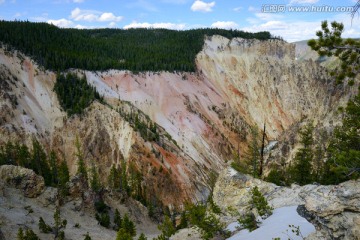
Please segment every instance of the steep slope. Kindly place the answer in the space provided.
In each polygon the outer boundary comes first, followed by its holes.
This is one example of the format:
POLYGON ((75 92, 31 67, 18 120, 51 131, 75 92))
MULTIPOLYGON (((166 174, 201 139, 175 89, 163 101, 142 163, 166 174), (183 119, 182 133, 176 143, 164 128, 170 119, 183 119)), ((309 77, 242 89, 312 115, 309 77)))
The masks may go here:
POLYGON ((60 107, 56 96, 52 89, 56 80, 55 73, 44 70, 27 57, 17 52, 0 51, 1 74, 2 78, 0 91, 2 115, 1 122, 1 142, 18 139, 29 143, 32 136, 36 136, 48 150, 54 149, 66 158, 72 175, 76 173, 75 140, 78 135, 89 166, 95 164, 103 182, 106 183, 110 168, 114 164, 119 165, 122 159, 134 165, 142 176, 142 185, 147 187, 146 197, 155 201, 159 200, 170 207, 180 206, 185 199, 205 200, 209 192, 208 178, 212 171, 218 172, 226 166, 226 161, 232 158, 234 151, 240 151, 242 155, 246 149, 250 126, 261 126, 266 123, 268 140, 281 138, 282 134, 292 126, 307 117, 321 120, 341 102, 345 102, 348 96, 342 96, 341 91, 335 90, 324 68, 312 61, 296 62, 294 45, 277 40, 264 41, 237 39, 230 40, 219 36, 206 38, 203 50, 197 55, 196 62, 198 69, 197 73, 175 72, 146 72, 137 74, 127 71, 113 70, 98 72, 71 70, 79 75, 85 75, 89 83, 95 86, 98 92, 105 97, 106 105, 94 102, 82 116, 67 117, 60 107), (124 112, 138 115, 148 126, 150 122, 155 122, 161 135, 158 141, 147 141, 134 127, 133 122, 125 117, 124 112))

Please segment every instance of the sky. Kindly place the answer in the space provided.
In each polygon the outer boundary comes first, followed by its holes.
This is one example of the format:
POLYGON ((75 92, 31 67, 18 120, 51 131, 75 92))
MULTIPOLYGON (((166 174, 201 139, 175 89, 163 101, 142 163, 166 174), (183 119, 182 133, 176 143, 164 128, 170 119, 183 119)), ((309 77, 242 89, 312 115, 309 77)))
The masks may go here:
POLYGON ((139 27, 154 28, 166 28, 180 30, 208 27, 243 30, 248 32, 267 31, 276 36, 280 36, 291 42, 316 38, 315 32, 320 29, 320 25, 323 20, 343 22, 345 26, 344 37, 360 38, 360 15, 358 14, 352 19, 349 12, 357 0, 116 0, 4 0, 0 0, 0 19, 7 20, 27 20, 33 22, 47 22, 63 28, 135 28, 139 27))

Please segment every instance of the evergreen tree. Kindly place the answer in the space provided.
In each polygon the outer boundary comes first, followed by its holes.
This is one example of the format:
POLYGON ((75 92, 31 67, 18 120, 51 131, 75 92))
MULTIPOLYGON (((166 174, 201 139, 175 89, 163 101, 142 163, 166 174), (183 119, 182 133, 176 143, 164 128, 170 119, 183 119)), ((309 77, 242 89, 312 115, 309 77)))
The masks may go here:
POLYGON ((141 233, 141 234, 138 239, 139 240, 147 240, 147 237, 143 234, 145 233, 141 233))
POLYGON ((271 215, 273 209, 269 206, 267 201, 263 195, 262 195, 257 186, 256 186, 252 189, 251 194, 251 205, 255 208, 256 208, 260 216, 265 218, 271 215))
POLYGON ((116 190, 120 189, 120 184, 122 180, 121 175, 121 171, 114 166, 116 165, 113 164, 110 170, 110 173, 108 179, 108 183, 110 188, 114 190, 116 190))
POLYGON ((353 86, 355 77, 360 73, 360 41, 358 40, 347 38, 349 39, 343 39, 341 36, 344 30, 344 24, 336 22, 331 22, 331 31, 327 21, 323 21, 321 25, 322 30, 316 32, 318 40, 313 39, 309 41, 308 40, 308 44, 313 50, 317 51, 320 56, 325 56, 329 57, 334 56, 341 60, 341 65, 332 71, 331 70, 331 75, 335 76, 336 80, 336 83, 341 84, 346 78, 350 78, 349 84, 353 86))
POLYGON ((20 228, 18 230, 17 236, 17 240, 24 240, 24 235, 23 230, 24 229, 20 228))
POLYGON ((38 174, 44 177, 45 184, 50 187, 51 183, 52 177, 49 165, 48 165, 46 153, 38 141, 37 141, 34 136, 32 143, 33 147, 32 152, 32 158, 31 169, 32 169, 38 174))
POLYGON ((120 214, 118 210, 118 209, 115 210, 114 219, 114 230, 118 231, 122 226, 122 219, 120 214))
POLYGON ((53 186, 57 186, 58 184, 58 180, 59 176, 58 171, 58 160, 55 152, 53 151, 50 152, 48 163, 49 162, 51 170, 51 182, 53 186))
POLYGON ((52 230, 51 226, 47 225, 41 216, 39 219, 38 227, 39 225, 39 230, 44 233, 48 233, 52 232, 52 230))
POLYGON ((335 128, 333 136, 329 148, 329 159, 328 163, 330 172, 328 176, 327 183, 337 183, 351 179, 356 179, 360 177, 360 135, 359 131, 360 127, 360 90, 353 100, 349 101, 345 110, 343 118, 343 122, 342 126, 335 128))
POLYGON ((99 177, 94 164, 93 165, 91 171, 91 179, 90 183, 91 189, 95 192, 99 192, 101 188, 101 184, 99 178, 99 177))
POLYGON ((77 163, 78 167, 77 174, 84 178, 86 181, 87 183, 88 179, 87 170, 86 170, 84 154, 83 154, 80 142, 78 137, 76 137, 75 145, 76 149, 76 153, 75 154, 77 158, 77 163))
POLYGON ((116 240, 133 240, 133 238, 131 234, 124 229, 122 227, 117 233, 117 235, 116 240))
POLYGON ((173 223, 170 218, 171 217, 165 216, 164 220, 162 224, 158 226, 158 229, 161 230, 163 235, 167 238, 168 238, 173 235, 176 231, 176 229, 173 224, 173 223))
POLYGON ((68 182, 70 177, 69 172, 69 170, 65 159, 60 162, 58 177, 58 185, 59 191, 62 196, 64 196, 68 195, 68 191, 67 182, 68 182))
POLYGON ((54 221, 53 230, 54 238, 60 240, 64 240, 65 238, 64 230, 62 229, 65 229, 67 224, 67 220, 63 219, 61 219, 60 212, 60 208, 58 207, 57 206, 54 215, 54 221))
POLYGON ((126 230, 124 231, 130 234, 130 236, 136 236, 136 229, 135 225, 129 218, 127 214, 125 214, 121 225, 122 227, 122 229, 126 230))
POLYGON ((312 124, 308 124, 302 131, 301 129, 300 134, 301 138, 300 142, 303 146, 298 151, 296 154, 294 161, 294 165, 291 171, 292 171, 292 179, 293 181, 299 183, 297 184, 303 185, 311 183, 312 179, 312 174, 311 176, 312 171, 313 153, 312 147, 313 143, 313 138, 312 134, 313 132, 313 128, 312 124))

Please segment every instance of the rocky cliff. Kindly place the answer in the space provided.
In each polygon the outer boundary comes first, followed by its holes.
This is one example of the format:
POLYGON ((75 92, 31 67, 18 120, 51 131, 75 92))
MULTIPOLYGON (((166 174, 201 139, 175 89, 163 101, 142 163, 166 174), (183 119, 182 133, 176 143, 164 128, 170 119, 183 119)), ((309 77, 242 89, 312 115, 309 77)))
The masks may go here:
POLYGON ((165 205, 178 206, 186 199, 205 200, 209 193, 208 181, 210 172, 218 172, 226 167, 226 162, 232 158, 234 152, 238 151, 243 154, 247 147, 250 126, 261 126, 266 123, 268 140, 286 139, 283 134, 305 118, 315 119, 319 122, 328 117, 337 106, 345 103, 349 96, 342 94, 342 89, 335 89, 324 68, 313 61, 296 61, 294 45, 278 40, 265 41, 237 39, 230 40, 219 36, 206 38, 204 48, 197 56, 196 60, 198 71, 194 73, 147 72, 136 74, 126 71, 112 70, 101 72, 94 72, 79 70, 70 70, 77 74, 86 76, 87 80, 106 99, 107 105, 94 102, 82 116, 67 117, 60 106, 56 95, 52 90, 56 80, 55 73, 45 70, 30 59, 18 52, 10 52, 0 51, 0 106, 2 114, 0 118, 1 142, 18 139, 29 144, 33 135, 49 150, 53 149, 66 158, 72 175, 76 172, 77 167, 74 154, 76 135, 80 140, 86 156, 88 166, 95 164, 105 184, 112 163, 119 165, 121 160, 133 163, 143 176, 143 184, 147 186, 148 198, 161 199, 165 205), (161 133, 161 141, 146 141, 116 109, 120 108, 139 113, 142 118, 156 123, 161 133))
POLYGON ((360 220, 360 196, 359 192, 360 188, 360 180, 354 181, 350 181, 337 185, 322 186, 320 185, 311 185, 299 186, 294 184, 290 187, 280 187, 270 183, 265 182, 237 172, 231 168, 227 168, 221 173, 215 186, 213 195, 215 203, 219 205, 225 213, 229 216, 233 215, 232 211, 242 213, 249 208, 249 203, 251 196, 251 189, 256 186, 266 198, 270 205, 276 209, 286 206, 301 205, 298 209, 299 213, 315 225, 317 231, 306 238, 307 239, 359 239, 360 220))

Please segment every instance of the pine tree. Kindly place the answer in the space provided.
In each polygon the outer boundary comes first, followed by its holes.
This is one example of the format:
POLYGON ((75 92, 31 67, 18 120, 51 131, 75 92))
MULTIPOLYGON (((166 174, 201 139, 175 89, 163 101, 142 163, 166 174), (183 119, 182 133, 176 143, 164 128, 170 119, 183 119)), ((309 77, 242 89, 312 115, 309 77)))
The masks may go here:
POLYGON ((359 132, 360 126, 360 90, 353 100, 350 100, 348 103, 344 113, 343 122, 342 126, 335 128, 333 136, 329 148, 329 159, 328 164, 330 165, 329 169, 330 171, 327 181, 330 183, 337 183, 351 179, 356 179, 360 177, 360 136, 359 132))
POLYGON ((95 192, 99 192, 100 188, 101 190, 101 185, 98 174, 96 170, 94 163, 91 170, 91 179, 90 183, 91 189, 95 192))
POLYGON ((57 186, 58 184, 58 177, 59 179, 58 172, 58 162, 56 154, 54 151, 51 151, 50 153, 48 162, 49 162, 51 170, 51 182, 53 186, 57 186))
POLYGON ((147 238, 144 233, 141 233, 141 234, 138 239, 139 240, 147 240, 147 238))
POLYGON ((122 229, 124 229, 128 234, 129 232, 130 236, 136 236, 136 229, 135 225, 129 218, 127 214, 125 214, 122 222, 122 229))
POLYGON ((52 228, 48 225, 45 222, 41 216, 39 219, 38 227, 39 225, 39 230, 44 233, 48 233, 52 232, 52 228))
POLYGON ((84 178, 86 181, 87 183, 88 179, 87 170, 86 171, 85 161, 81 146, 80 142, 78 137, 76 137, 75 145, 76 149, 76 153, 75 154, 77 158, 77 162, 78 166, 77 174, 84 178))
POLYGON ((162 224, 158 226, 158 229, 161 230, 163 235, 168 238, 176 232, 176 230, 169 216, 165 216, 164 220, 162 224))
POLYGON ((58 185, 60 194, 64 197, 65 196, 68 194, 68 189, 67 185, 66 185, 69 180, 70 177, 68 167, 65 159, 60 162, 58 178, 58 185))
POLYGON ((38 174, 44 177, 45 184, 48 186, 52 185, 51 184, 52 177, 49 165, 48 165, 46 153, 38 141, 37 141, 34 136, 33 141, 32 158, 31 169, 32 169, 38 174))
POLYGON ((294 165, 292 171, 293 173, 292 180, 296 182, 301 185, 303 185, 311 183, 312 179, 312 174, 311 176, 312 171, 313 153, 312 147, 313 143, 313 138, 312 134, 313 132, 313 128, 312 124, 308 124, 302 131, 301 129, 300 134, 301 138, 300 142, 303 146, 304 147, 300 148, 296 154, 294 161, 294 165))
POLYGON ((118 209, 115 210, 114 219, 114 230, 118 231, 122 226, 122 219, 120 214, 118 210, 118 209))
POLYGON ((254 208, 256 208, 260 216, 265 217, 265 218, 271 215, 273 209, 269 206, 267 201, 263 195, 262 195, 257 186, 256 186, 252 189, 251 194, 251 203, 254 208))
POLYGON ((58 208, 57 206, 54 215, 54 220, 53 231, 55 239, 62 240, 66 239, 65 238, 64 230, 62 229, 65 229, 67 224, 67 220, 63 219, 61 219, 60 212, 59 206, 58 208))
POLYGON ((122 227, 117 233, 117 235, 116 240, 133 240, 133 238, 131 234, 124 229, 122 227))
POLYGON ((23 229, 21 228, 19 228, 18 231, 17 236, 17 240, 25 240, 24 237, 23 229))

